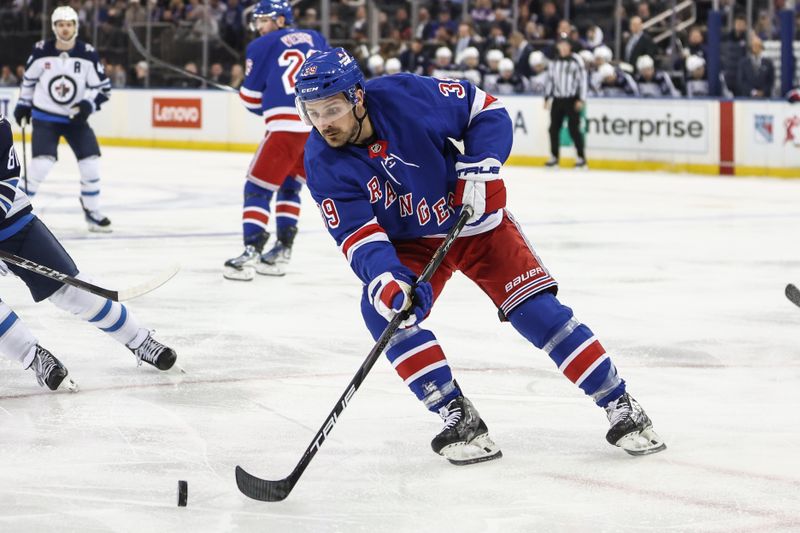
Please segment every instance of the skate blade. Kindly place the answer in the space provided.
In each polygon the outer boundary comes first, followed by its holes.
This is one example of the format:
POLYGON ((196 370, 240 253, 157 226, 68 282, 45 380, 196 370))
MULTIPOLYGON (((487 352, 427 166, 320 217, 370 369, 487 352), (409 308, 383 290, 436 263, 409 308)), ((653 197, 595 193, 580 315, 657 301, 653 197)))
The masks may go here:
POLYGON ((268 263, 258 262, 255 267, 256 272, 261 275, 278 277, 286 275, 286 264, 278 263, 270 264, 268 263))
POLYGON ((245 266, 240 269, 238 269, 231 267, 225 267, 223 272, 223 276, 225 279, 237 281, 251 281, 255 278, 255 274, 253 266, 245 266))
POLYGON ((439 453, 443 456, 452 464, 461 466, 494 460, 502 458, 502 453, 498 446, 493 442, 487 433, 476 437, 468 443, 457 443, 444 447, 439 453))
POLYGON ((105 227, 92 224, 87 224, 88 230, 89 231, 95 233, 110 233, 113 231, 112 230, 111 226, 105 226, 105 227))
POLYGON ((630 455, 639 456, 652 454, 660 452, 666 449, 666 445, 660 437, 655 432, 651 426, 637 433, 630 433, 624 436, 617 441, 616 446, 620 447, 630 455))
POLYGON ((79 387, 75 381, 67 375, 62 381, 59 385, 56 390, 65 390, 69 392, 74 393, 79 391, 79 387))

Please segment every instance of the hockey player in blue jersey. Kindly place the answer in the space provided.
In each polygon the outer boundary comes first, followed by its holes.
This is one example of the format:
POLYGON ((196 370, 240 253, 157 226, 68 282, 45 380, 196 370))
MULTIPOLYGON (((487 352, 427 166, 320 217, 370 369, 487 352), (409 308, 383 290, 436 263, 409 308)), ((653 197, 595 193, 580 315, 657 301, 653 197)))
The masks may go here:
POLYGON ((445 427, 432 441, 432 449, 458 465, 500 458, 500 449, 489 436, 487 426, 454 379, 443 350, 433 333, 419 326, 452 273, 459 269, 491 298, 501 316, 534 345, 546 352, 562 372, 606 411, 610 426, 605 439, 637 456, 665 449, 643 409, 629 394, 612 361, 590 329, 556 298, 557 285, 505 207, 506 191, 499 171, 512 145, 512 123, 501 102, 470 83, 401 74, 365 82, 355 60, 341 48, 309 58, 297 78, 298 107, 314 129, 307 144, 305 159, 309 189, 318 203, 329 230, 363 285, 362 313, 369 331, 377 339, 395 314, 411 307, 411 316, 391 340, 385 353, 400 377, 425 406, 442 417, 445 427), (428 284, 414 282, 457 218, 460 205, 471 205, 475 213, 428 284), (464 153, 458 151, 449 138, 463 141, 464 153))
MULTIPOLYGON (((0 193, 0 249, 71 276, 86 280, 85 276, 79 272, 72 259, 48 229, 33 213, 29 199, 21 187, 19 161, 13 145, 10 122, 0 115, 0 193)), ((161 370, 169 370, 176 362, 176 352, 154 339, 151 331, 143 327, 125 305, 107 299, 10 264, 8 268, 28 286, 34 301, 38 302, 47 299, 58 307, 73 314, 106 333, 132 351, 139 364, 145 362, 161 370)), ((0 302, 0 354, 21 363, 35 372, 39 384, 55 390, 63 385, 72 390, 76 388, 65 367, 54 355, 41 346, 31 332, 5 303, 0 302)), ((0 261, 0 273, 5 274, 5 265, 0 261)))
POLYGON ((242 224, 245 249, 241 255, 224 262, 224 276, 228 279, 248 281, 254 279, 256 273, 277 276, 284 275, 290 258, 300 212, 300 191, 305 178, 302 151, 311 128, 302 122, 294 105, 294 85, 296 75, 306 58, 316 50, 328 50, 328 44, 317 31, 292 28, 293 18, 291 6, 283 0, 262 0, 253 11, 253 23, 261 35, 247 47, 246 76, 240 91, 240 99, 248 110, 264 118, 266 125, 266 134, 255 154, 248 170, 245 186, 242 224), (261 253, 269 237, 267 229, 271 214, 270 205, 272 197, 276 193, 276 242, 270 251, 261 253))
POLYGON ((102 104, 108 100, 111 84, 105 73, 97 53, 91 45, 78 40, 78 15, 69 5, 55 8, 51 18, 55 39, 37 42, 27 62, 18 102, 14 111, 15 120, 21 125, 32 121, 33 128, 32 147, 32 159, 25 185, 27 194, 31 197, 35 195, 57 160, 59 139, 64 136, 78 161, 81 187, 80 199, 88 229, 95 232, 111 232, 111 221, 99 211, 100 179, 99 165, 100 149, 94 133, 87 120, 90 115, 99 110, 102 104))

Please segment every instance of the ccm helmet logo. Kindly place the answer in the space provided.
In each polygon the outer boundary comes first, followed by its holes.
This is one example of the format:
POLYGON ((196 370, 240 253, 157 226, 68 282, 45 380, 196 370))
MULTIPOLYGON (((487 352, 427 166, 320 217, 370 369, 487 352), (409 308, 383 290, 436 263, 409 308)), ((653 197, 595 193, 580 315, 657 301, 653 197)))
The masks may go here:
POLYGON ((199 98, 153 98, 152 105, 152 126, 159 128, 183 128, 200 129, 202 126, 202 100, 199 98))
POLYGON ((307 88, 301 89, 300 93, 307 93, 316 92, 318 89, 318 87, 310 87, 312 88, 307 88))
POLYGON ((480 166, 473 166, 473 167, 460 168, 457 172, 457 177, 464 177, 472 175, 499 174, 500 172, 500 166, 490 166, 486 167, 480 166))

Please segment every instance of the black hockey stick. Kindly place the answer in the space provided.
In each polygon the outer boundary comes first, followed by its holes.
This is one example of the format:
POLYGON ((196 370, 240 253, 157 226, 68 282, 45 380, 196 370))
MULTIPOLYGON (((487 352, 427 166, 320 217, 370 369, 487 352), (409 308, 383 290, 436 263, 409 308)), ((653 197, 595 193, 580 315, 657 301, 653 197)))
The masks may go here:
POLYGON ((22 144, 23 154, 22 163, 23 175, 24 191, 27 195, 28 191, 28 186, 27 163, 27 150, 26 131, 27 121, 23 119, 21 126, 22 136, 22 144))
POLYGON ((171 265, 165 270, 150 280, 133 287, 119 291, 112 290, 100 287, 16 255, 0 250, 0 260, 17 266, 63 283, 109 299, 115 301, 124 301, 133 299, 148 293, 164 284, 178 272, 179 268, 177 264, 171 265))
MULTIPOLYGON (((238 465, 235 470, 237 486, 242 493, 250 498, 262 501, 282 501, 287 497, 325 440, 333 429, 340 416, 400 325, 408 316, 409 310, 397 315, 391 320, 366 358, 350 382, 303 455, 299 462, 289 476, 280 480, 264 480, 250 474, 238 465)), ((460 216, 419 277, 418 282, 428 282, 441 263, 473 212, 471 207, 465 205, 460 216)))
POLYGON ((800 289, 793 284, 788 284, 785 289, 785 295, 791 302, 800 307, 800 289))

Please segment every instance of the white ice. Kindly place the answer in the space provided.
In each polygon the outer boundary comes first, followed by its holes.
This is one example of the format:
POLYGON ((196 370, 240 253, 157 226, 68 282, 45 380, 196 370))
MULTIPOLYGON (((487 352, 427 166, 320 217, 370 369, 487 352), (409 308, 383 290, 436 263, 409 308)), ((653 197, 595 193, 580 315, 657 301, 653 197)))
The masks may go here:
POLYGON ((765 532, 800 531, 800 311, 782 295, 786 282, 800 283, 800 181, 635 173, 546 171, 535 168, 505 168, 511 207, 545 263, 560 282, 560 296, 597 334, 669 447, 664 453, 636 459, 605 443, 606 415, 555 369, 554 363, 498 320, 491 302, 462 276, 450 281, 427 324, 439 336, 460 384, 482 414, 504 454, 502 461, 457 468, 431 452, 428 444, 441 422, 418 403, 382 357, 289 498, 280 504, 248 500, 235 488, 234 467, 239 464, 260 477, 281 478, 289 473, 373 344, 359 316, 360 285, 326 231, 307 194, 290 274, 283 279, 259 277, 251 283, 225 281, 221 275, 222 261, 240 253, 240 201, 248 154, 104 148, 103 204, 116 229, 110 237, 86 234, 77 201, 78 179, 74 158, 62 147, 61 160, 35 200, 38 212, 85 271, 107 287, 125 287, 141 282, 171 260, 182 262, 182 273, 158 291, 129 303, 130 309, 178 351, 185 376, 136 366, 132 355, 105 335, 46 303, 34 305, 19 279, 0 279, 1 295, 65 364, 83 389, 75 395, 39 389, 32 373, 7 360, 0 361, 0 531, 223 531, 638 532, 661 531, 765 532), (180 478, 189 482, 188 508, 176 507, 176 486, 180 478))

